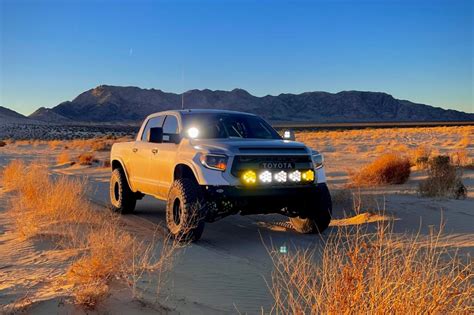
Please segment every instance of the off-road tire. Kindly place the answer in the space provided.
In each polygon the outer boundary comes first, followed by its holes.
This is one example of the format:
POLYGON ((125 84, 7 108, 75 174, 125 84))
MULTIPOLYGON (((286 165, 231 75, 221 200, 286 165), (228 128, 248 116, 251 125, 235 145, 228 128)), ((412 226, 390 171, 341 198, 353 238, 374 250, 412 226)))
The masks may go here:
POLYGON ((135 210, 136 202, 136 196, 131 190, 129 186, 124 171, 120 168, 113 170, 112 173, 110 183, 110 198, 112 206, 113 211, 119 213, 124 214, 131 213, 135 210))
POLYGON ((326 185, 319 185, 314 199, 304 205, 305 209, 301 209, 308 215, 304 218, 300 217, 290 217, 290 221, 294 228, 297 232, 306 234, 317 233, 321 233, 328 228, 331 220, 332 210, 332 200, 328 189, 326 185))
POLYGON ((169 191, 166 209, 166 220, 169 231, 177 240, 185 242, 190 241, 195 241, 199 240, 203 232, 205 224, 204 220, 205 216, 204 208, 205 204, 198 184, 192 180, 187 178, 183 178, 174 181, 169 191))

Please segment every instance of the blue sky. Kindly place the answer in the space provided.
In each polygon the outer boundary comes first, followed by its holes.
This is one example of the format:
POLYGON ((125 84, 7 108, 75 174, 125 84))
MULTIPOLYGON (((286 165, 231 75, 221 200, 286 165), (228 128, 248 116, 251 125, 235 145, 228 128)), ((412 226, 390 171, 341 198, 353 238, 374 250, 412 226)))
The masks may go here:
POLYGON ((101 84, 155 88, 177 93, 196 88, 227 90, 240 87, 259 97, 269 94, 351 90, 382 91, 402 99, 470 112, 474 112, 473 89, 473 21, 474 1, 450 0, 344 1, 79 1, 0 0, 1 37, 0 104, 28 115, 40 106, 51 107, 63 101, 72 99, 80 93, 101 84))

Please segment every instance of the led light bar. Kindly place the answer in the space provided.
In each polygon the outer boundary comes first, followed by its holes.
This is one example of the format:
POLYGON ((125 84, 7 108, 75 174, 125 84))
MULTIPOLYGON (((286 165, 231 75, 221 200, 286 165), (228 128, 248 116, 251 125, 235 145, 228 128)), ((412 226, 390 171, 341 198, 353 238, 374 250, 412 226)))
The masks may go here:
POLYGON ((251 170, 248 170, 242 174, 242 179, 244 183, 249 184, 255 184, 257 179, 257 176, 255 172, 251 170))
POLYGON ((281 183, 282 182, 286 182, 287 180, 287 172, 283 171, 281 171, 279 172, 275 174, 274 173, 274 178, 276 181, 281 183))
POLYGON ((307 170, 302 173, 302 180, 305 181, 314 181, 314 171, 312 170, 307 170))
POLYGON ((260 181, 264 183, 268 183, 272 182, 272 174, 271 172, 266 170, 261 173, 260 173, 259 177, 260 181))
POLYGON ((289 173, 289 179, 293 182, 300 182, 301 180, 301 172, 297 170, 296 171, 289 173))
POLYGON ((306 182, 311 182, 315 180, 315 175, 314 170, 311 169, 307 170, 297 170, 291 171, 279 170, 272 172, 269 170, 264 170, 257 175, 256 171, 252 170, 248 170, 244 171, 241 175, 241 179, 244 184, 256 184, 258 180, 258 182, 264 184, 272 183, 273 182, 282 183, 291 182, 295 183, 306 182))

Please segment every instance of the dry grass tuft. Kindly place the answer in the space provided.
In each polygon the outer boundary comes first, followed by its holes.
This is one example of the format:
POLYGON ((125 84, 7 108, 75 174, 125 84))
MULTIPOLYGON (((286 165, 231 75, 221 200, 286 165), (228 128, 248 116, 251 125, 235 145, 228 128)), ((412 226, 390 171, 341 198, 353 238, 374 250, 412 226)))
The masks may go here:
POLYGON ((351 174, 351 185, 356 186, 371 186, 389 184, 400 184, 404 183, 408 180, 410 173, 410 163, 408 159, 397 154, 390 153, 381 156, 371 163, 363 168, 358 172, 351 174))
POLYGON ((104 226, 99 229, 91 231, 88 235, 86 245, 88 249, 87 253, 82 257, 73 263, 66 274, 66 278, 69 284, 73 285, 73 293, 77 304, 83 305, 89 308, 94 308, 107 294, 109 290, 108 283, 113 279, 127 272, 127 267, 133 259, 131 248, 135 246, 136 241, 129 233, 117 228, 117 224, 104 222, 104 226))
POLYGON ((275 250, 270 251, 274 266, 271 289, 275 303, 271 313, 280 314, 440 314, 448 313, 465 314, 472 312, 473 274, 473 265, 469 256, 465 261, 440 246, 440 234, 430 235, 426 241, 422 242, 415 237, 397 236, 391 232, 390 224, 379 223, 376 233, 369 233, 361 224, 354 227, 340 227, 330 237, 319 255, 312 250, 290 249, 287 255, 275 250))
POLYGON ((2 181, 3 187, 10 190, 14 190, 18 188, 21 183, 21 178, 25 172, 25 164, 20 160, 13 160, 3 169, 2 176, 2 181))
POLYGON ((72 163, 71 162, 70 154, 67 151, 63 151, 57 156, 56 160, 58 164, 72 163))
POLYGON ((463 148, 465 148, 469 147, 470 144, 470 140, 469 136, 464 136, 456 145, 456 147, 463 148))
POLYGON ((432 153, 432 149, 428 146, 424 145, 419 145, 416 149, 412 151, 410 155, 411 164, 417 166, 418 169, 426 169, 428 161, 432 153))
POLYGON ((473 160, 469 157, 469 152, 465 149, 461 149, 463 150, 458 150, 450 154, 450 158, 453 164, 459 167, 465 167, 470 165, 473 164, 473 160))
POLYGON ((62 141, 58 140, 51 140, 53 141, 49 141, 48 144, 51 149, 54 150, 60 146, 62 145, 62 141))
POLYGON ((91 147, 93 151, 110 151, 112 144, 108 141, 101 139, 97 139, 99 140, 94 141, 91 143, 91 147))
POLYGON ((466 188, 462 182, 462 175, 459 167, 454 166, 451 162, 449 156, 437 156, 430 159, 428 169, 428 178, 420 183, 419 187, 419 191, 422 196, 429 197, 452 197, 457 199, 466 198, 467 192, 466 188))
POLYGON ((95 160, 95 156, 94 154, 90 152, 85 152, 87 153, 83 153, 78 156, 78 163, 81 165, 92 165, 95 160))
POLYGON ((13 161, 3 171, 2 182, 16 194, 10 201, 10 215, 14 218, 17 232, 24 237, 49 237, 61 247, 76 250, 80 254, 71 264, 64 276, 65 284, 71 287, 70 292, 76 303, 86 308, 93 308, 109 295, 111 289, 110 284, 112 280, 124 281, 136 293, 136 285, 145 273, 156 274, 158 283, 162 285, 165 271, 171 268, 171 261, 177 249, 187 244, 164 237, 162 245, 158 244, 155 239, 139 242, 136 237, 121 227, 119 217, 111 212, 95 211, 86 196, 87 187, 85 182, 64 176, 53 179, 48 176, 48 170, 45 165, 35 164, 26 165, 19 161, 13 161))
POLYGON ((56 236, 62 234, 62 240, 70 245, 84 242, 76 234, 80 224, 89 224, 96 221, 85 196, 86 187, 84 182, 76 179, 72 180, 65 177, 59 177, 54 180, 49 179, 47 168, 38 164, 26 165, 22 163, 12 162, 7 166, 6 170, 11 169, 12 182, 17 183, 9 186, 18 193, 16 198, 11 200, 10 205, 11 213, 15 220, 18 232, 26 238, 42 235, 56 236))

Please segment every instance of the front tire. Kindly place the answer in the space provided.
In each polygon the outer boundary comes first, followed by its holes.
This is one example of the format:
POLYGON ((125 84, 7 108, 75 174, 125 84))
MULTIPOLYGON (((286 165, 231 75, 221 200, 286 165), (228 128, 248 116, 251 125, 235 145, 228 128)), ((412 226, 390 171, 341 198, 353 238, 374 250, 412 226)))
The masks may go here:
POLYGON ((331 221, 332 209, 332 200, 328 189, 326 185, 318 185, 317 192, 314 199, 311 199, 311 202, 304 204, 302 210, 306 217, 289 217, 290 221, 296 231, 305 234, 321 233, 327 229, 331 221))
POLYGON ((166 209, 166 220, 169 231, 178 241, 195 241, 199 240, 203 232, 205 223, 204 221, 205 213, 203 210, 205 204, 198 184, 192 180, 187 178, 183 178, 174 181, 172 186, 169 191, 166 209))
POLYGON ((124 214, 131 213, 134 211, 136 204, 136 199, 135 195, 131 190, 128 184, 125 174, 123 170, 117 167, 112 173, 110 183, 110 198, 112 206, 113 211, 119 213, 124 214))

